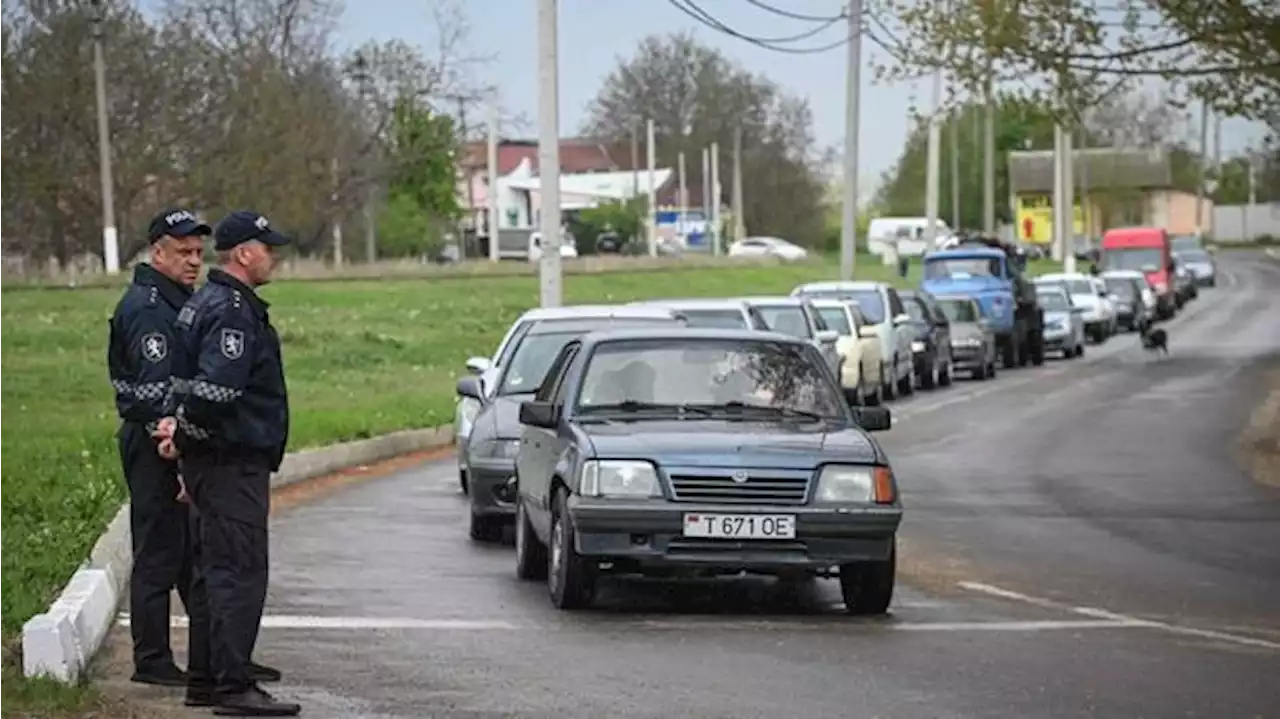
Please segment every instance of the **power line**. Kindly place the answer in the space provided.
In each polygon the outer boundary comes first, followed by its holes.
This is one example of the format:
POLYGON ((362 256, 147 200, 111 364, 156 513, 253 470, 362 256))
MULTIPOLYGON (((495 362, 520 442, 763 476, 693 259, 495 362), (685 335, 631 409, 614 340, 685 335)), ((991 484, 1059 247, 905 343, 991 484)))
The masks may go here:
POLYGON ((841 13, 833 17, 829 16, 818 16, 799 13, 775 7, 760 0, 746 0, 749 4, 782 17, 803 21, 822 22, 828 22, 832 23, 847 18, 847 13, 842 11, 841 13))
MULTIPOLYGON (((822 53, 847 45, 851 38, 847 37, 819 46, 798 48, 782 46, 775 43, 790 41, 789 40, 764 38, 748 35, 729 26, 699 6, 692 0, 667 0, 670 4, 699 23, 709 28, 768 50, 797 55, 822 53)), ((864 25, 864 34, 880 47, 893 56, 897 56, 897 52, 874 34, 864 25)), ((836 18, 811 16, 805 17, 808 21, 825 23, 819 30, 824 29, 838 20, 847 18, 847 12, 836 18)), ((814 31, 795 38, 802 39, 814 35, 818 31, 814 31)), ((881 23, 882 28, 887 32, 881 23)))

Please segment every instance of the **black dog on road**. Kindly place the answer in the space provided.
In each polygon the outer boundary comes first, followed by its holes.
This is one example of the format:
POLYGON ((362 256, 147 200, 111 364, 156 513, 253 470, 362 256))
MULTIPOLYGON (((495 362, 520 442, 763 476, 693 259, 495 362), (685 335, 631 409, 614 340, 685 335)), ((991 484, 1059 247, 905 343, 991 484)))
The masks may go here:
POLYGON ((1146 350, 1160 353, 1165 355, 1169 355, 1167 344, 1167 333, 1164 329, 1152 326, 1148 324, 1141 331, 1140 336, 1142 347, 1146 350))

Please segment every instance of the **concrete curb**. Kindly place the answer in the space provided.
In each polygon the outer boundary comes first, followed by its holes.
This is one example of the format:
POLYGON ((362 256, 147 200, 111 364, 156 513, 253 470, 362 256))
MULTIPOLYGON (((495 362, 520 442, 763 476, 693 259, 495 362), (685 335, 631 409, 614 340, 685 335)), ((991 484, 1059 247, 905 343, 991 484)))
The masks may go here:
MULTIPOLYGON (((127 586, 132 567, 132 556, 128 502, 116 514, 94 546, 89 558, 73 575, 59 596, 45 612, 28 620, 23 627, 23 671, 26 676, 48 675, 64 682, 71 682, 80 677, 105 638, 127 586)), ((374 463, 409 453, 447 446, 453 443, 453 427, 444 427, 401 431, 366 439, 295 452, 286 456, 279 471, 271 479, 273 489, 332 473, 346 468, 374 463)))

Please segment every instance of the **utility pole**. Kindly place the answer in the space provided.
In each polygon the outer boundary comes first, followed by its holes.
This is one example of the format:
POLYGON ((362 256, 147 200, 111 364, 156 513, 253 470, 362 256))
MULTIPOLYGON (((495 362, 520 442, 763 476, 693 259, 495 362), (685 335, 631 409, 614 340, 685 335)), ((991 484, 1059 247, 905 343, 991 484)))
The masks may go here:
POLYGON ((984 131, 983 148, 984 155, 983 162, 983 231, 988 234, 994 234, 995 228, 995 118, 996 111, 992 76, 994 71, 989 71, 985 82, 984 95, 985 106, 983 116, 984 131))
POLYGON ((105 61, 102 24, 104 11, 101 0, 92 0, 93 11, 93 38, 95 89, 96 98, 102 206, 102 236, 104 267, 107 275, 119 274, 119 258, 118 235, 114 212, 114 193, 111 150, 106 91, 105 61))
MULTIPOLYGON (((1213 165, 1215 169, 1215 191, 1221 188, 1222 176, 1221 151, 1221 132, 1222 116, 1220 112, 1214 112, 1214 146, 1213 165)), ((1216 211, 1210 214, 1210 235, 1216 233, 1216 211)))
POLYGON ((1063 176, 1063 130, 1060 123, 1054 124, 1053 177, 1052 220, 1051 255, 1054 260, 1063 261, 1065 245, 1063 241, 1064 216, 1063 209, 1064 196, 1062 184, 1063 176))
POLYGON ((687 244, 687 231, 686 218, 688 202, 687 196, 685 153, 679 150, 678 155, 678 209, 676 231, 677 236, 683 240, 683 244, 687 244))
MULTIPOLYGON (((701 183, 702 195, 701 199, 702 215, 704 219, 704 240, 712 240, 709 232, 711 225, 710 197, 711 193, 710 157, 709 148, 703 147, 701 153, 702 164, 701 183)), ((713 246, 706 249, 719 253, 713 246)))
POLYGON ((501 195, 499 184, 499 117, 497 93, 496 88, 491 94, 488 120, 487 143, 487 181, 486 206, 488 217, 488 257, 491 262, 498 262, 500 257, 501 195))
POLYGON ((633 122, 631 129, 631 160, 633 179, 633 198, 639 196, 639 170, 640 166, 638 140, 638 131, 636 126, 633 122))
MULTIPOLYGON (((367 262, 374 263, 377 258, 376 223, 375 211, 376 187, 372 178, 374 161, 366 158, 365 164, 369 169, 367 176, 368 183, 364 200, 365 249, 367 262)), ((370 80, 367 70, 367 62, 362 53, 357 53, 353 62, 352 75, 358 84, 361 100, 367 100, 369 90, 368 86, 370 80)), ((371 145, 371 153, 376 153, 378 145, 377 138, 373 138, 371 145)))
POLYGON ((933 252, 936 248, 939 207, 940 146, 941 140, 940 114, 942 94, 942 71, 938 69, 933 73, 932 88, 932 101, 933 107, 928 122, 927 155, 926 188, 926 225, 924 236, 926 243, 926 253, 933 252))
POLYGON ((714 255, 720 255, 722 251, 721 222, 720 212, 721 198, 721 188, 719 178, 719 163, 718 142, 712 142, 710 149, 711 189, 711 198, 710 212, 714 255))
POLYGON ((542 237, 542 248, 539 277, 541 307, 559 307, 562 301, 562 270, 560 253, 561 239, 558 79, 558 23, 557 0, 537 0, 538 95, 539 165, 541 208, 540 226, 542 237))
POLYGON ((1089 156, 1087 152, 1088 146, 1088 139, 1085 129, 1081 126, 1079 133, 1081 147, 1080 158, 1080 179, 1081 195, 1080 202, 1082 209, 1082 223, 1085 237, 1093 240, 1091 204, 1089 192, 1088 176, 1089 156))
POLYGON ((1070 273, 1076 271, 1074 216, 1074 154, 1073 129, 1064 127, 1062 133, 1063 159, 1063 176, 1062 183, 1063 189, 1064 235, 1066 239, 1065 250, 1063 260, 1064 272, 1070 273))
POLYGON ((646 122, 647 145, 648 185, 648 250, 651 257, 657 257, 657 200, 655 176, 656 153, 655 128, 653 120, 649 118, 646 122))
POLYGON ((1201 105, 1199 149, 1199 156, 1197 164, 1197 195, 1195 211, 1195 225, 1197 235, 1203 235, 1204 221, 1206 170, 1208 159, 1209 106, 1207 102, 1202 100, 1201 105))
POLYGON ((846 282, 854 279, 856 256, 857 229, 859 122, 860 116, 860 63, 863 5, 862 0, 851 0, 848 11, 849 39, 847 45, 845 135, 843 166, 844 183, 842 209, 840 278, 846 282))
POLYGON ((341 267, 344 261, 343 252, 342 218, 340 209, 341 205, 339 190, 340 186, 340 163, 336 154, 331 160, 331 171, 333 186, 333 191, 331 195, 331 202, 336 214, 332 229, 333 257, 334 267, 341 267))
POLYGON ((735 241, 743 239, 746 234, 744 212, 742 166, 742 130, 740 126, 735 129, 734 139, 733 182, 733 198, 734 236, 735 241))
POLYGON ((949 140, 950 178, 952 214, 952 232, 958 232, 961 228, 961 191, 959 175, 959 127, 963 113, 958 112, 948 120, 949 140))

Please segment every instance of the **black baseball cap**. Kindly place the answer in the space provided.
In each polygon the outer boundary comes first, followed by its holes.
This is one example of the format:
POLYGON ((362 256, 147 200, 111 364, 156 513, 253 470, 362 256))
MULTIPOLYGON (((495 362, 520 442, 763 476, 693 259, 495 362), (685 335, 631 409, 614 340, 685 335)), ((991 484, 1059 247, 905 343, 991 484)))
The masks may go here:
POLYGON ((220 251, 229 250, 248 241, 257 240, 274 247, 287 245, 291 241, 289 237, 270 228, 267 217, 253 211, 239 210, 231 213, 218 222, 214 231, 215 250, 220 251))
POLYGON ((213 233, 209 225, 200 222, 191 211, 180 208, 169 208, 156 215, 148 226, 148 241, 153 243, 166 236, 182 237, 207 236, 213 233))

